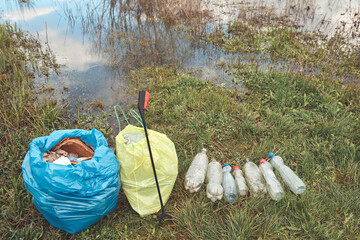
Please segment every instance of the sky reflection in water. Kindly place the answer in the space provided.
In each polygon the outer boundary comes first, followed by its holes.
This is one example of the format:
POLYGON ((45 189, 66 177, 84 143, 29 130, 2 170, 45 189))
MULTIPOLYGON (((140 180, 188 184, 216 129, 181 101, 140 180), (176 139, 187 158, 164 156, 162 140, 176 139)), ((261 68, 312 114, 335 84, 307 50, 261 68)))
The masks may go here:
MULTIPOLYGON (((48 42, 50 47, 56 56, 58 63, 63 65, 62 72, 59 76, 52 75, 49 80, 50 85, 55 87, 55 98, 59 100, 65 99, 74 103, 80 97, 85 102, 93 102, 95 98, 100 100, 109 108, 117 104, 126 105, 130 102, 135 103, 137 96, 129 96, 125 88, 131 84, 125 79, 128 72, 149 64, 172 66, 179 68, 198 68, 202 70, 199 76, 206 80, 231 83, 231 77, 215 66, 217 61, 228 57, 220 52, 212 49, 197 48, 189 39, 188 33, 183 29, 165 25, 159 21, 147 19, 145 14, 138 14, 121 4, 126 1, 119 0, 112 4, 110 0, 81 0, 77 1, 59 0, 38 0, 23 4, 16 1, 1 1, 0 6, 2 21, 7 20, 14 22, 23 29, 33 34, 37 34, 43 43, 48 42), (215 60, 209 60, 209 51, 211 56, 216 56, 215 60), (71 91, 64 91, 64 87, 71 91)), ((208 9, 212 11, 214 18, 225 21, 237 19, 239 14, 244 14, 240 9, 247 9, 246 14, 253 15, 255 10, 275 8, 275 13, 286 15, 294 19, 307 30, 320 30, 325 31, 336 30, 336 23, 350 21, 359 10, 360 1, 337 1, 323 0, 314 2, 310 1, 264 1, 205 0, 208 9)), ((237 88, 242 89, 241 85, 237 88)))
MULTIPOLYGON (((48 83, 55 88, 55 98, 59 100, 71 101, 73 105, 79 97, 85 102, 92 102, 96 99, 100 99, 106 106, 110 107, 117 104, 125 104, 136 99, 126 94, 126 88, 129 84, 126 79, 126 74, 130 71, 141 67, 147 64, 164 65, 172 65, 181 68, 188 68, 195 67, 207 69, 214 69, 215 61, 211 62, 203 49, 194 47, 185 32, 181 29, 168 28, 162 23, 148 20, 143 15, 139 18, 129 11, 123 10, 119 4, 110 7, 110 2, 106 0, 70 1, 62 0, 39 0, 27 5, 7 2, 0 3, 2 21, 6 20, 17 23, 20 28, 34 34, 38 34, 39 38, 43 43, 48 42, 51 50, 55 53, 58 63, 63 65, 62 72, 59 76, 51 75, 48 83), (64 92, 64 87, 71 89, 64 92)), ((203 77, 210 80, 227 76, 220 70, 210 72, 204 71, 203 77)))

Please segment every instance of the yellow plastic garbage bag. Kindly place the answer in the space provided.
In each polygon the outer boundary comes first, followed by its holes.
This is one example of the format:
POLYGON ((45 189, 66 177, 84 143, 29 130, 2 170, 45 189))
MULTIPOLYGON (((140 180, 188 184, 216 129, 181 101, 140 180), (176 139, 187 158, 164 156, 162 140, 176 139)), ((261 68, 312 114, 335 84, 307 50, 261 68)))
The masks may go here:
MULTIPOLYGON (((121 165, 120 176, 123 190, 130 204, 134 210, 142 216, 145 216, 159 211, 161 208, 153 171, 146 139, 144 129, 128 124, 116 137, 116 156, 121 165)), ((174 144, 166 135, 148 129, 148 134, 157 175, 163 202, 165 204, 169 198, 178 174, 178 160, 174 144)), ((126 121, 128 122, 124 112, 123 113, 126 121)), ((119 121, 119 130, 121 129, 119 121)))

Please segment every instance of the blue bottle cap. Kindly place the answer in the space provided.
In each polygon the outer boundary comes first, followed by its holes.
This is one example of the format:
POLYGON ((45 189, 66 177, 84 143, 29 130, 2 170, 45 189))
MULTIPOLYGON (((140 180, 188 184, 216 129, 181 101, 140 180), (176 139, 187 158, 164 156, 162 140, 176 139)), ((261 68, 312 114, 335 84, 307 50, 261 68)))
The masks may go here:
POLYGON ((226 167, 227 166, 231 166, 228 164, 223 165, 226 167))
POLYGON ((274 153, 269 153, 269 157, 272 159, 274 157, 274 153))

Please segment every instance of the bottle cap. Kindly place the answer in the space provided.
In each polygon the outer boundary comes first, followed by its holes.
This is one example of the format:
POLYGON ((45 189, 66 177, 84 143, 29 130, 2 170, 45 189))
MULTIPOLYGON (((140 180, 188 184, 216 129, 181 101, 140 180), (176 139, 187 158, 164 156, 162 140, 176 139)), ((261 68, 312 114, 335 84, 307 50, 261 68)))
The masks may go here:
POLYGON ((203 148, 201 151, 206 153, 207 151, 207 149, 203 148))
POLYGON ((234 171, 240 169, 240 167, 238 166, 234 166, 233 169, 234 171))
POLYGON ((228 164, 223 165, 226 167, 227 166, 231 166, 228 164))
POLYGON ((260 161, 260 164, 264 164, 266 161, 266 159, 260 159, 259 163, 260 161))
POLYGON ((269 157, 272 158, 275 156, 274 153, 269 153, 269 157))

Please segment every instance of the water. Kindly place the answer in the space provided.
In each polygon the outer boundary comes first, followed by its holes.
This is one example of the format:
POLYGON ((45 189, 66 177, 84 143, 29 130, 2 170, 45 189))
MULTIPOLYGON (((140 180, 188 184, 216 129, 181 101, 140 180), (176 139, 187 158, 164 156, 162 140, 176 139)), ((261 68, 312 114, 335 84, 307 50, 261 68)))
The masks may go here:
POLYGON ((264 20, 273 20, 285 22, 291 22, 295 28, 300 28, 305 31, 320 32, 328 35, 332 35, 338 32, 342 33, 349 37, 355 44, 360 44, 360 0, 318 0, 316 1, 310 0, 245 0, 241 1, 237 0, 205 0, 205 9, 212 11, 214 19, 226 22, 230 21, 246 19, 251 19, 259 21, 264 20))
MULTIPOLYGON (((79 102, 90 103, 98 99, 104 104, 105 109, 109 110, 116 104, 126 105, 137 104, 137 94, 129 91, 132 87, 128 74, 149 64, 167 66, 174 66, 178 69, 194 69, 199 78, 214 81, 227 87, 243 90, 241 83, 232 85, 232 77, 216 66, 223 60, 232 57, 209 47, 199 46, 191 40, 191 34, 184 25, 176 26, 162 22, 149 14, 149 6, 144 6, 135 1, 130 1, 127 5, 125 0, 112 1, 108 0, 38 0, 25 3, 7 0, 0 3, 2 21, 6 20, 17 23, 20 28, 38 36, 42 43, 49 45, 61 66, 61 75, 51 74, 48 83, 55 89, 52 94, 60 102, 69 102, 72 108, 79 102)), ((281 0, 263 1, 259 0, 247 1, 223 0, 219 1, 205 0, 201 8, 207 9, 214 22, 204 28, 213 26, 217 21, 224 22, 237 19, 263 17, 280 18, 284 21, 290 21, 306 30, 329 32, 348 29, 349 34, 356 36, 360 32, 356 21, 360 22, 359 8, 360 0, 333 0, 309 1, 281 0)))
MULTIPOLYGON (((20 28, 38 36, 43 44, 48 44, 55 55, 58 63, 62 65, 60 75, 51 74, 47 83, 55 89, 52 94, 59 102, 69 102, 71 108, 80 103, 91 103, 98 99, 104 104, 105 108, 109 110, 116 104, 129 105, 137 103, 137 93, 130 93, 131 84, 127 75, 133 71, 149 64, 171 66, 175 66, 180 69, 195 69, 199 77, 205 80, 216 81, 220 83, 229 82, 230 77, 222 70, 216 66, 218 60, 209 58, 209 50, 194 45, 184 26, 168 26, 156 19, 150 19, 145 14, 136 12, 133 5, 126 5, 121 1, 117 1, 112 4, 107 0, 83 0, 79 1, 57 0, 39 0, 28 3, 19 3, 15 1, 7 1, 0 3, 2 21, 7 20, 16 23, 20 28)), ((211 54, 221 58, 227 57, 218 50, 211 54)))

